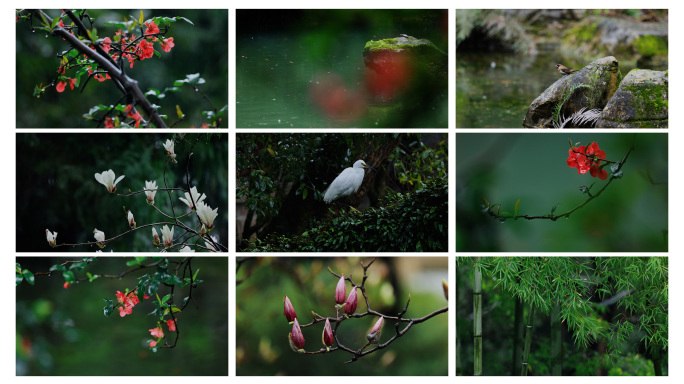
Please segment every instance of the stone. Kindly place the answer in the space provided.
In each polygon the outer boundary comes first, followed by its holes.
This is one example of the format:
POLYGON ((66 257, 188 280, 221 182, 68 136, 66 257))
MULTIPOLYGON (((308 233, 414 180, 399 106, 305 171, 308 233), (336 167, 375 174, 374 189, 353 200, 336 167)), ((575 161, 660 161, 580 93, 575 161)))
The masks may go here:
POLYGON ((611 55, 594 61, 576 72, 569 75, 563 75, 549 87, 532 102, 522 122, 523 127, 530 128, 549 128, 553 127, 556 107, 560 106, 560 118, 567 117, 583 108, 587 110, 596 109, 602 109, 617 90, 620 78, 617 59, 611 55))
POLYGON ((616 92, 607 103, 596 123, 596 128, 668 128, 668 72, 636 69, 631 71, 625 76, 616 92))

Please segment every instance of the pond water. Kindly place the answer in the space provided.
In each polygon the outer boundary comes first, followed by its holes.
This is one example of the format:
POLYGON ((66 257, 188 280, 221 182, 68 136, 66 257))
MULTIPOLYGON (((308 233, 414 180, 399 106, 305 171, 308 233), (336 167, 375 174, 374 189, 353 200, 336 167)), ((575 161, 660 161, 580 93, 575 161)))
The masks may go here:
POLYGON ((260 128, 391 127, 446 127, 448 123, 448 95, 446 78, 443 91, 431 91, 428 97, 419 91, 417 96, 397 98, 379 104, 369 93, 369 71, 364 64, 363 49, 367 41, 395 37, 405 32, 418 38, 435 38, 425 31, 430 25, 425 23, 419 28, 415 16, 403 24, 400 17, 379 18, 373 20, 372 27, 338 24, 336 28, 331 28, 324 23, 276 29, 256 28, 251 31, 239 33, 236 37, 236 126, 242 128, 260 128))
POLYGON ((334 123, 344 126, 343 122, 330 121, 324 114, 316 110, 315 102, 310 97, 311 87, 329 79, 335 79, 340 84, 344 84, 349 91, 359 87, 365 70, 361 51, 368 38, 360 35, 347 34, 343 39, 347 42, 329 55, 320 56, 312 55, 309 47, 301 43, 304 38, 278 35, 258 35, 244 38, 237 42, 236 83, 236 119, 238 127, 253 128, 327 127, 334 123))
MULTIPOLYGON (((562 63, 574 69, 581 69, 582 64, 575 65, 560 58, 558 54, 546 53, 530 56, 523 56, 512 54, 494 54, 478 52, 457 53, 456 64, 456 128, 523 128, 522 121, 532 101, 561 76, 554 65, 562 63)), ((620 63, 620 71, 624 74, 633 69, 620 63)))

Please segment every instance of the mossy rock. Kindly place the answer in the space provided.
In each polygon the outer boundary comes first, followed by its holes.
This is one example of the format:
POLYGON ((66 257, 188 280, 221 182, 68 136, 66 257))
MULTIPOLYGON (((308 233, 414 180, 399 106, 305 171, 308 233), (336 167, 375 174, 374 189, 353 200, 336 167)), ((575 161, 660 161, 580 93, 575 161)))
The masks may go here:
POLYGON ((566 117, 583 108, 588 110, 595 109, 602 109, 618 88, 620 73, 617 60, 612 55, 594 61, 573 74, 563 76, 551 85, 531 103, 522 123, 523 127, 530 128, 551 128, 557 116, 556 111, 560 106, 560 111, 558 115, 566 117))
POLYGON ((601 114, 596 124, 596 128, 666 128, 668 124, 668 73, 664 71, 657 71, 636 69, 629 72, 624 78, 615 94, 608 102, 601 114))
POLYGON ((438 77, 443 80, 447 78, 448 74, 448 55, 435 46, 430 40, 417 38, 403 35, 398 37, 385 39, 377 41, 368 41, 363 50, 364 64, 370 69, 380 73, 386 73, 397 70, 398 67, 409 64, 411 68, 438 77))

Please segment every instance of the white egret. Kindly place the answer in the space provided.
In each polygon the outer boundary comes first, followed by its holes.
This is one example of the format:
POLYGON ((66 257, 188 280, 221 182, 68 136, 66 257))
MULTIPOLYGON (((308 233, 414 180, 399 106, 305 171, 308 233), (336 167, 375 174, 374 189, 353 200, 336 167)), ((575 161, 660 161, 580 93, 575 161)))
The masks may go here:
POLYGON ((364 169, 375 169, 369 166, 362 160, 357 160, 352 167, 347 168, 340 173, 332 182, 325 192, 323 199, 328 204, 341 197, 350 195, 356 192, 362 183, 365 173, 364 169))

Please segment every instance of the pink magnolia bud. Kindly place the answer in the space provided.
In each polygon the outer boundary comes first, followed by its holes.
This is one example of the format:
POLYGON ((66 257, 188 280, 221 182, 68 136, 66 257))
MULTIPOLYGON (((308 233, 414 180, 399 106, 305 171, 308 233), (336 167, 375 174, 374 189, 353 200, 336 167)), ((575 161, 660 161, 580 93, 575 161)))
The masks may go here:
POLYGON ((353 287, 346 301, 345 305, 344 310, 347 315, 352 315, 355 311, 357 307, 358 302, 357 298, 356 287, 353 287))
POLYGON ((322 336, 322 342, 325 347, 328 348, 333 344, 334 339, 331 327, 329 320, 329 318, 326 318, 326 322, 324 328, 322 336))
POLYGON ((289 335, 289 339, 291 348, 296 351, 302 350, 305 345, 305 341, 298 322, 295 317, 293 326, 292 331, 289 335))
POLYGON ((380 337, 382 326, 384 322, 384 318, 380 317, 378 321, 375 324, 367 336, 367 338, 371 344, 378 344, 380 337))
POLYGON ((283 312, 286 318, 290 323, 297 319, 296 318, 296 313, 288 297, 286 295, 284 298, 284 312, 283 312))
POLYGON ((341 304, 345 303, 346 289, 344 275, 342 274, 339 281, 338 282, 335 292, 335 300, 337 304, 341 304))

